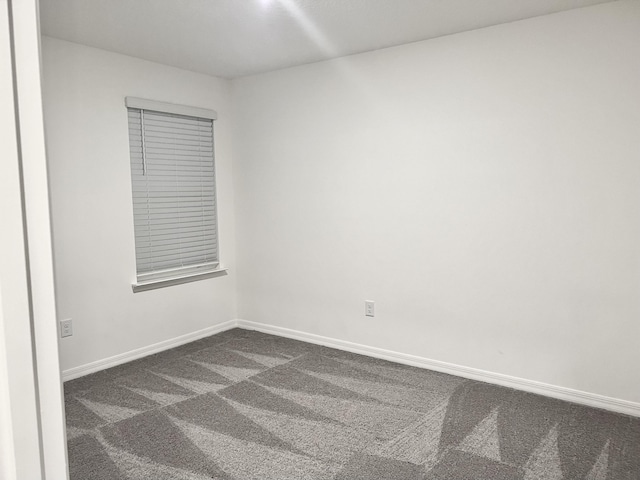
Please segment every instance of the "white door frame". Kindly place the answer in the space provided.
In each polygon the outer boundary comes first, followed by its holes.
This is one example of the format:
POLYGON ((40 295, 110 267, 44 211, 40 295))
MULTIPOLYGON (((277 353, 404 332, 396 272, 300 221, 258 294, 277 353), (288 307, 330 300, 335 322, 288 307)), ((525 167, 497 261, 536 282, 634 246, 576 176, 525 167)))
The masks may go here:
POLYGON ((58 349, 58 338, 54 286, 48 184, 41 92, 40 37, 37 0, 0 0, 0 460, 0 477, 9 480, 63 480, 68 478, 63 399, 58 349))

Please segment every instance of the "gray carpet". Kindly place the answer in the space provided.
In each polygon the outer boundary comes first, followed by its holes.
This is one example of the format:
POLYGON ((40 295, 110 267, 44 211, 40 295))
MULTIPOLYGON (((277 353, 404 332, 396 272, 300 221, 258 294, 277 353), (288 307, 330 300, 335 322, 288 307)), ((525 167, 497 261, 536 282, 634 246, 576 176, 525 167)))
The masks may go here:
POLYGON ((69 460, 72 480, 202 480, 206 479, 265 480, 305 479, 370 480, 640 480, 640 420, 499 387, 251 331, 235 329, 184 346, 66 383, 65 388, 69 460))

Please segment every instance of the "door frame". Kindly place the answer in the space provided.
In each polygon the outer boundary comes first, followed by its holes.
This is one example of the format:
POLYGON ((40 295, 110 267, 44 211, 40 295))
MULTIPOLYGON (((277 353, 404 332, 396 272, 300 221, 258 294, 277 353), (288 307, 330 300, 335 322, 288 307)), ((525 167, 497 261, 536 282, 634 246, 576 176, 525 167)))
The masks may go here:
POLYGON ((0 159, 0 217, 3 223, 0 232, 0 425, 0 476, 7 479, 60 480, 68 478, 63 392, 59 359, 48 182, 42 102, 39 14, 37 0, 0 0, 0 159))

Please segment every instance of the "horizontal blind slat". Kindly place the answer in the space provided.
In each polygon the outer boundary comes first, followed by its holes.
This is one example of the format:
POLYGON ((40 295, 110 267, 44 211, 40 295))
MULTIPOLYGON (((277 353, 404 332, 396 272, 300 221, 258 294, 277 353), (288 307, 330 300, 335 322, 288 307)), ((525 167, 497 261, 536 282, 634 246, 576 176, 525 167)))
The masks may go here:
MULTIPOLYGON (((182 239, 188 239, 193 240, 198 237, 202 236, 201 232, 196 232, 189 235, 183 232, 179 234, 175 233, 155 234, 151 234, 147 233, 136 235, 136 239, 142 239, 142 241, 148 241, 152 242, 173 240, 177 242, 182 239)), ((217 235, 208 235, 213 238, 217 240, 217 235)))
MULTIPOLYGON (((165 145, 169 146, 186 147, 205 148, 211 150, 213 149, 213 142, 210 140, 206 140, 202 138, 188 140, 184 139, 175 139, 171 138, 161 137, 153 140, 153 143, 160 145, 165 145)), ((130 147, 141 147, 141 140, 135 140, 130 142, 130 147)))
POLYGON ((153 227, 138 228, 134 229, 136 237, 148 235, 149 237, 166 235, 169 234, 176 234, 178 238, 190 235, 201 235, 205 229, 198 225, 197 226, 191 225, 181 225, 177 224, 172 226, 160 225, 153 227))
POLYGON ((203 218, 191 217, 187 220, 182 220, 177 224, 170 218, 158 219, 153 218, 151 220, 139 222, 141 226, 140 231, 146 230, 153 231, 159 228, 165 228, 168 226, 177 225, 179 229, 197 226, 201 226, 201 230, 206 231, 207 229, 215 224, 215 220, 212 218, 204 220, 203 218))
POLYGON ((138 206, 148 202, 150 209, 155 208, 162 208, 162 205, 170 206, 174 205, 188 207, 192 207, 196 205, 214 206, 215 201, 213 196, 209 197, 204 196, 200 198, 194 197, 154 198, 155 197, 140 198, 134 197, 134 207, 137 203, 138 206))
POLYGON ((205 258, 211 259, 216 255, 216 251, 213 248, 208 250, 188 251, 181 251, 179 250, 170 252, 166 251, 154 252, 151 254, 137 252, 137 255, 141 260, 153 262, 160 261, 170 261, 183 262, 187 259, 190 263, 204 263, 206 262, 205 258), (202 260, 195 262, 191 260, 199 257, 202 260))
POLYGON ((208 257, 203 258, 196 258, 189 261, 175 262, 156 262, 145 268, 138 269, 138 274, 146 273, 150 273, 163 270, 175 268, 186 267, 198 265, 202 263, 217 262, 217 259, 212 259, 208 257))
POLYGON ((166 258, 173 255, 195 256, 198 255, 211 254, 215 253, 215 249, 202 244, 192 244, 188 246, 184 245, 175 246, 174 244, 171 248, 162 249, 152 248, 145 248, 137 249, 137 255, 141 258, 166 258))
POLYGON ((156 166, 151 165, 149 168, 154 170, 149 170, 146 175, 135 171, 135 181, 145 181, 151 184, 155 182, 173 182, 186 181, 190 182, 199 181, 205 181, 214 182, 215 178, 212 171, 207 172, 205 171, 202 172, 183 169, 180 173, 167 168, 159 168, 156 166))
MULTIPOLYGON (((141 239, 138 246, 135 248, 138 250, 152 251, 153 250, 165 250, 175 244, 175 239, 168 239, 152 241, 145 239, 141 239)), ((212 236, 207 237, 194 237, 186 239, 182 239, 182 244, 186 246, 197 245, 201 245, 207 248, 215 249, 214 241, 217 239, 212 236)))
POLYGON ((152 159, 149 159, 149 167, 153 169, 148 176, 151 177, 155 175, 176 175, 177 177, 182 176, 197 176, 201 177, 203 176, 208 177, 213 176, 213 167, 211 164, 207 165, 194 166, 186 165, 180 165, 178 162, 173 165, 169 165, 155 164, 152 159))
MULTIPOLYGON (((141 250, 150 251, 156 249, 160 250, 169 248, 175 245, 174 240, 166 240, 153 242, 142 239, 136 247, 137 250, 141 250)), ((195 237, 188 239, 183 239, 181 244, 187 247, 196 245, 200 245, 204 247, 214 248, 210 241, 216 238, 212 236, 202 236, 200 237, 195 237)))
POLYGON ((197 119, 189 119, 189 117, 168 117, 147 112, 145 115, 145 124, 153 125, 160 124, 185 128, 193 127, 197 128, 202 125, 207 126, 211 126, 211 120, 205 121, 201 121, 197 119))
POLYGON ((144 129, 145 139, 152 141, 157 138, 173 138, 185 140, 192 140, 203 137, 202 132, 192 130, 180 130, 156 126, 147 127, 146 124, 144 129))
MULTIPOLYGON (((199 207, 179 209, 174 207, 175 208, 169 208, 164 212, 157 211, 153 213, 153 217, 160 219, 166 216, 168 218, 174 218, 177 213, 186 218, 203 215, 206 216, 215 214, 214 208, 210 207, 203 208, 199 207)), ((139 210, 133 213, 142 220, 143 216, 149 218, 150 214, 146 209, 137 209, 139 210)))
POLYGON ((194 264, 196 258, 202 259, 196 263, 205 263, 207 258, 215 256, 216 251, 190 250, 175 250, 177 251, 165 252, 138 253, 136 257, 143 261, 153 262, 164 261, 170 261, 183 262, 187 261, 194 264))
POLYGON ((203 118, 192 116, 171 113, 165 112, 161 112, 154 110, 145 110, 145 115, 152 119, 163 119, 167 121, 174 121, 177 123, 196 123, 212 124, 213 120, 209 118, 203 118))
MULTIPOLYGON (((154 181, 149 187, 150 189, 157 190, 172 188, 193 188, 197 187, 202 189, 206 192, 208 190, 213 191, 214 184, 213 179, 204 179, 200 180, 196 179, 170 179, 162 178, 154 181)), ((135 178, 137 179, 133 179, 133 188, 139 190, 143 190, 147 185, 147 181, 135 178)))

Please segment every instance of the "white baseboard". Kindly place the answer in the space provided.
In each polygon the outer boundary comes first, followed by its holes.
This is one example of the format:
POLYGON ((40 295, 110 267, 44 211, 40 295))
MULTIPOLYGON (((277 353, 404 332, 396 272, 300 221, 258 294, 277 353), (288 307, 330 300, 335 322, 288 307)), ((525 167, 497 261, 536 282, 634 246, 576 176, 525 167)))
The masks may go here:
POLYGON ((239 319, 229 321, 188 334, 77 367, 62 371, 63 380, 70 380, 172 348, 218 333, 237 327, 285 337, 399 363, 511 388, 619 413, 640 417, 640 403, 605 396, 506 375, 434 360, 421 357, 303 332, 291 329, 239 319))
POLYGON ((238 326, 237 320, 231 320, 220 324, 154 344, 90 363, 63 371, 62 376, 63 381, 71 380, 80 377, 144 357, 188 343, 202 338, 234 328, 238 326))
POLYGON ((640 403, 633 402, 534 381, 511 376, 453 364, 350 342, 298 331, 286 328, 268 325, 245 320, 237 320, 236 325, 241 328, 247 329, 294 339, 377 358, 449 374, 524 391, 571 402, 624 414, 640 417, 640 403))

